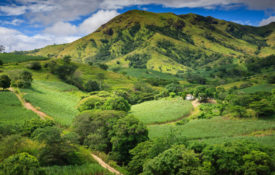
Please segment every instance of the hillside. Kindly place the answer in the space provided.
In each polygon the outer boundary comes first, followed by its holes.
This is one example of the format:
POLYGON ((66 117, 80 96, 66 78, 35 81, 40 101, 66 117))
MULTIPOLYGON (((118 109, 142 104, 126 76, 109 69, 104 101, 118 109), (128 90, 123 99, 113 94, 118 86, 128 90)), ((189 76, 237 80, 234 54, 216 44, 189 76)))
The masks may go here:
POLYGON ((213 66, 223 59, 229 58, 233 58, 235 62, 242 62, 242 59, 248 57, 264 57, 275 53, 275 22, 266 26, 258 27, 246 26, 209 17, 205 17, 193 14, 180 15, 176 15, 172 13, 155 13, 137 10, 133 10, 118 16, 102 26, 93 33, 82 38, 72 43, 61 45, 52 45, 30 53, 30 54, 35 55, 61 58, 65 56, 70 55, 74 61, 86 63, 91 62, 104 62, 113 67, 122 67, 145 68, 153 70, 175 74, 180 71, 189 70, 208 65, 213 66))

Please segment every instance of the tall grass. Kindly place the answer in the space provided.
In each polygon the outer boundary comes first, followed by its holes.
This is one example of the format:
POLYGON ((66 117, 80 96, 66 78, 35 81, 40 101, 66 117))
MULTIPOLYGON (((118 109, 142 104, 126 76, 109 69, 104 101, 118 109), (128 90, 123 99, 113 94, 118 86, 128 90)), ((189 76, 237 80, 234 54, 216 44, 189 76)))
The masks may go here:
POLYGON ((189 114, 193 108, 191 103, 189 101, 185 101, 180 98, 165 98, 167 99, 163 99, 151 101, 146 102, 132 106, 131 111, 132 114, 137 118, 146 124, 150 124, 166 122, 172 121, 180 118, 189 114))
POLYGON ((20 124, 24 123, 25 120, 29 120, 34 118, 38 118, 38 116, 36 114, 31 111, 24 108, 21 103, 18 99, 15 94, 9 91, 0 91, 0 123, 2 123, 8 125, 20 124))
POLYGON ((180 126, 176 125, 160 125, 148 126, 149 132, 149 137, 151 138, 160 137, 168 134, 172 132, 175 134, 180 135, 189 139, 203 139, 223 137, 243 136, 244 135, 250 134, 255 131, 275 129, 275 119, 265 120, 260 119, 258 120, 240 120, 234 119, 236 120, 227 119, 219 117, 217 117, 210 119, 192 120, 188 123, 180 126))
POLYGON ((0 53, 0 60, 1 60, 5 63, 3 64, 12 63, 17 63, 29 61, 33 61, 38 60, 36 61, 43 60, 49 59, 41 56, 37 56, 23 55, 19 54, 5 53, 0 53))
POLYGON ((44 170, 46 175, 99 175, 112 174, 106 171, 108 170, 106 170, 99 165, 97 164, 83 164, 85 165, 75 166, 58 166, 44 167, 43 170, 44 170))
POLYGON ((32 84, 32 88, 28 89, 20 89, 25 94, 24 96, 25 100, 29 102, 40 110, 44 112, 48 115, 54 118, 54 120, 63 125, 70 125, 73 119, 78 113, 76 106, 80 99, 80 96, 84 94, 73 86, 67 84, 62 82, 39 81, 34 81, 32 84))
POLYGON ((275 86, 275 85, 269 84, 260 84, 262 85, 257 85, 243 89, 240 91, 247 93, 252 93, 264 91, 265 92, 271 92, 273 88, 274 90, 275 86))

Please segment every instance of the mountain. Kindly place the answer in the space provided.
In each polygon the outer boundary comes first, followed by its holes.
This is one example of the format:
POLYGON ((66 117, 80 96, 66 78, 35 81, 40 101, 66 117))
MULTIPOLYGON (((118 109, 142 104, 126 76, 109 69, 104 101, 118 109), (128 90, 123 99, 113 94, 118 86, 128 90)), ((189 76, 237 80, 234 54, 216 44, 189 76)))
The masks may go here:
POLYGON ((93 33, 82 38, 72 43, 60 45, 53 45, 31 52, 32 55, 46 56, 60 58, 69 55, 74 61, 87 63, 92 62, 103 62, 112 67, 124 67, 145 68, 174 74, 178 72, 205 66, 220 64, 222 60, 230 58, 235 62, 242 62, 243 59, 249 57, 264 57, 270 55, 275 54, 275 22, 262 27, 255 27, 242 25, 209 17, 204 17, 196 14, 176 15, 172 13, 155 13, 137 10, 132 10, 116 17, 107 23, 103 25, 93 33))

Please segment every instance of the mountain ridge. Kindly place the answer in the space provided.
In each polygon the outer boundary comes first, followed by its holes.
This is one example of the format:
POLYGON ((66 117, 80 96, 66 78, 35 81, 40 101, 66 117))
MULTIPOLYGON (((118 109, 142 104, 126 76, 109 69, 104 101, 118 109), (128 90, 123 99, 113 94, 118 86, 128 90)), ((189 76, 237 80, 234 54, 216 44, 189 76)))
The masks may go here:
POLYGON ((209 16, 206 17, 190 13, 183 15, 177 15, 173 13, 158 13, 136 10, 131 10, 112 19, 108 22, 100 27, 94 32, 80 39, 68 44, 47 46, 30 54, 36 55, 60 58, 69 55, 74 61, 87 63, 92 62, 102 62, 114 67, 124 67, 145 68, 174 74, 178 71, 185 71, 189 69, 193 69, 196 65, 203 66, 210 64, 225 57, 233 57, 237 62, 241 62, 243 57, 263 57, 275 54, 275 22, 268 25, 259 27, 242 25, 236 23, 218 19, 209 16))

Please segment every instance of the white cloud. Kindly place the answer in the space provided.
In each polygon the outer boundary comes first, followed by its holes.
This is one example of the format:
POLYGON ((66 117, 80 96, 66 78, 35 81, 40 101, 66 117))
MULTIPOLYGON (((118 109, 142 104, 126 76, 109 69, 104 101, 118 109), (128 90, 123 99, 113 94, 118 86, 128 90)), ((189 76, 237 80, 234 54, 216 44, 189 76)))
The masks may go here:
POLYGON ((88 34, 93 32, 103 24, 106 23, 113 18, 120 14, 115 10, 101 10, 99 11, 90 17, 85 20, 79 27, 79 31, 84 34, 88 34))
POLYGON ((171 7, 176 8, 189 7, 214 8, 215 6, 232 7, 232 4, 243 4, 252 9, 264 10, 269 9, 275 11, 275 1, 273 0, 211 0, 146 0, 15 0, 19 5, 4 6, 0 6, 0 12, 1 12, 7 15, 20 15, 24 14, 30 21, 36 23, 36 22, 41 23, 45 25, 51 25, 56 23, 60 21, 73 21, 79 19, 83 16, 88 15, 100 9, 107 10, 116 10, 122 8, 126 6, 136 5, 140 5, 157 4, 162 5, 166 7, 171 7))
POLYGON ((0 27, 0 44, 5 46, 6 50, 6 52, 25 50, 32 50, 37 48, 41 48, 54 43, 59 44, 71 42, 79 38, 80 37, 68 36, 58 36, 47 34, 41 34, 32 36, 28 36, 16 30, 3 27, 0 27))
POLYGON ((264 19, 258 24, 261 26, 267 25, 268 24, 272 22, 275 22, 275 16, 270 16, 269 18, 265 19, 264 19))
POLYGON ((45 29, 44 32, 50 34, 60 36, 72 35, 77 34, 78 30, 77 27, 69 23, 62 22, 58 22, 56 23, 52 26, 45 29))
POLYGON ((20 15, 25 14, 25 13, 27 9, 27 7, 25 6, 10 6, 12 7, 8 6, 0 6, 0 12, 4 13, 5 15, 12 16, 16 16, 20 15))
POLYGON ((12 25, 16 26, 21 24, 24 23, 24 20, 18 19, 14 19, 11 21, 0 21, 4 24, 12 25))
POLYGON ((0 27, 0 44, 5 46, 7 52, 13 51, 18 50, 16 51, 23 50, 31 50, 44 47, 48 45, 54 44, 58 44, 69 43, 74 41, 87 34, 91 33, 103 24, 107 22, 111 19, 120 14, 114 10, 101 10, 96 13, 92 15, 84 21, 78 26, 73 25, 69 23, 63 22, 58 22, 51 26, 47 28, 40 34, 32 36, 28 36, 16 30, 3 27, 0 27))

